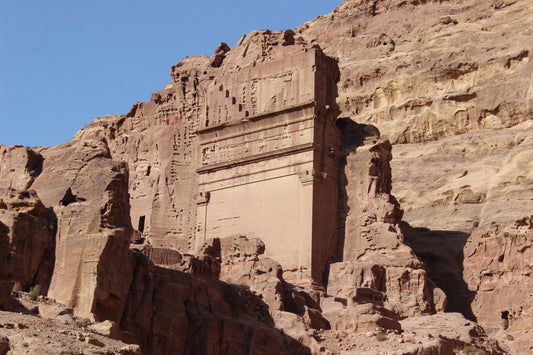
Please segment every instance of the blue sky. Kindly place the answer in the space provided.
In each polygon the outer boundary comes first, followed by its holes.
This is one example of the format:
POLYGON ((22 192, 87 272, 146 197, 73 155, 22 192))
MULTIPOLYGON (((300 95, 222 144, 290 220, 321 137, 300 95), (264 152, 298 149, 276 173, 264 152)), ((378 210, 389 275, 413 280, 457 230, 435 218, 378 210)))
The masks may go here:
POLYGON ((205 54, 209 56, 222 40, 232 47, 242 35, 256 29, 282 30, 295 27, 318 16, 331 12, 342 0, 199 1, 181 1, 159 0, 146 1, 128 0, 0 0, 0 144, 8 145, 19 144, 29 146, 54 145, 69 141, 75 132, 97 117, 107 114, 125 114, 136 101, 148 101, 152 92, 163 89, 170 80, 169 68, 186 56, 205 54))

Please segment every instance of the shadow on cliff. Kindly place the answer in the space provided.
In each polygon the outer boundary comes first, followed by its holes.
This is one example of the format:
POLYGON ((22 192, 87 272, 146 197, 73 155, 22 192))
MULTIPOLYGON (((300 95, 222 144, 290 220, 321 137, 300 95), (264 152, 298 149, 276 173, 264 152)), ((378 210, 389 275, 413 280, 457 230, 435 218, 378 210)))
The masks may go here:
POLYGON ((245 287, 226 283, 210 278, 156 266, 147 258, 138 251, 135 255, 135 265, 134 277, 127 303, 120 325, 123 335, 123 340, 140 344, 146 354, 192 354, 247 353, 268 354, 272 353, 289 354, 309 354, 311 350, 274 327, 274 321, 269 312, 268 307, 263 300, 245 287))
MULTIPOLYGON (((463 279, 463 249, 469 236, 468 232, 432 230, 424 228, 414 228, 405 222, 401 222, 401 229, 405 237, 405 243, 411 247, 415 253, 427 266, 429 277, 434 283, 446 293, 448 300, 446 312, 459 312, 469 319, 476 320, 471 308, 471 303, 476 293, 469 290, 463 279)), ((344 251, 345 239, 346 219, 350 211, 348 204, 348 193, 347 189, 348 181, 346 172, 347 164, 347 157, 351 154, 356 154, 358 148, 367 144, 369 138, 378 138, 381 134, 375 126, 358 123, 347 117, 337 119, 336 124, 341 134, 341 148, 342 156, 339 161, 339 170, 338 231, 336 240, 330 258, 330 263, 342 261, 344 251)), ((327 285, 329 270, 325 274, 324 284, 327 285)))
POLYGON ((407 222, 402 222, 401 228, 405 238, 405 243, 411 247, 415 253, 427 266, 429 278, 441 289, 446 293, 448 301, 446 309, 446 312, 459 312, 472 321, 477 321, 471 309, 471 303, 475 296, 475 292, 469 290, 463 278, 463 262, 464 258, 463 249, 470 235, 470 234, 460 231, 432 230, 425 228, 413 228, 407 222))

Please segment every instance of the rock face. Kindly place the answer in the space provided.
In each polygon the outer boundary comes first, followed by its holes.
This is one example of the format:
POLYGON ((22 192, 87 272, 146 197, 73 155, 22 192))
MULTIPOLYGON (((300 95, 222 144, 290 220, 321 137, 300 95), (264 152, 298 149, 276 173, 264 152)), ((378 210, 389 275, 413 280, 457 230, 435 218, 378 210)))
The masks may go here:
POLYGON ((327 54, 338 58, 341 72, 338 101, 343 115, 355 117, 362 123, 375 124, 392 143, 412 143, 435 140, 481 128, 503 128, 513 126, 530 118, 531 83, 533 67, 529 64, 533 42, 531 35, 532 20, 528 1, 455 1, 443 2, 347 0, 331 13, 300 26, 295 32, 308 41, 316 40, 327 54))
POLYGON ((471 232, 477 225, 483 225, 492 221, 499 223, 511 221, 524 215, 528 215, 533 207, 533 191, 529 187, 533 181, 533 165, 531 164, 533 151, 533 127, 530 120, 507 129, 497 130, 476 130, 462 135, 445 138, 435 142, 428 142, 394 146, 395 157, 391 163, 394 174, 392 191, 405 209, 405 219, 414 226, 440 230, 471 232))
POLYGON ((9 275, 9 268, 7 260, 7 255, 9 248, 9 239, 8 234, 9 230, 0 220, 0 288, 0 310, 11 310, 11 293, 14 283, 8 279, 9 275))
POLYGON ((129 216, 129 205, 127 188, 128 174, 126 165, 111 160, 108 147, 103 140, 78 140, 54 147, 42 150, 44 159, 43 171, 32 186, 47 206, 52 206, 57 216, 58 223, 56 242, 56 255, 54 271, 48 295, 60 302, 72 307, 79 316, 100 320, 109 319, 118 322, 124 308, 131 279, 131 266, 129 247, 132 231, 129 216))
MULTIPOLYGON (((234 49, 222 42, 211 56, 187 57, 171 69, 172 82, 145 103, 136 103, 127 114, 100 117, 78 132, 72 141, 52 148, 0 147, 0 307, 7 309, 12 282, 25 289, 39 283, 43 291, 73 310, 57 316, 74 326, 76 315, 103 322, 93 328, 126 341, 139 343, 145 353, 304 353, 335 350, 416 353, 474 351, 501 352, 478 325, 456 314, 435 314, 455 310, 480 323, 509 353, 531 352, 531 218, 516 219, 531 212, 533 85, 531 55, 533 26, 529 0, 405 1, 347 0, 330 14, 286 32, 255 31, 242 37, 234 49)), ((11 344, 11 338, 0 337, 0 354, 11 344)))
POLYGON ((38 153, 30 148, 19 146, 4 146, 0 145, 0 159, 1 163, 0 170, 0 188, 11 188, 19 190, 28 189, 31 185, 36 177, 41 173, 42 169, 43 157, 38 153))
POLYGON ((378 138, 379 132, 373 127, 356 123, 348 119, 340 119, 338 124, 342 134, 344 157, 344 174, 341 174, 339 208, 339 229, 338 262, 334 262, 329 265, 329 275, 327 281, 327 294, 333 297, 322 300, 321 305, 327 317, 337 329, 355 330, 361 332, 372 330, 377 326, 389 329, 401 329, 398 320, 410 316, 431 313, 444 310, 446 299, 442 291, 429 280, 424 264, 420 261, 411 248, 404 243, 404 236, 400 222, 403 213, 395 199, 391 194, 391 171, 389 163, 392 157, 390 141, 378 138))
POLYGON ((9 188, 0 188, 0 229, 3 229, 0 233, 0 280, 7 280, 14 281, 16 289, 28 289, 39 284, 42 294, 47 293, 54 267, 56 220, 54 213, 45 207, 33 190, 16 190, 9 188))
POLYGON ((448 313, 428 316, 407 318, 401 322, 407 342, 413 342, 415 336, 425 340, 411 347, 411 353, 425 353, 422 349, 426 348, 425 352, 441 354, 446 353, 481 353, 502 354, 504 353, 495 341, 485 337, 485 333, 482 327, 475 323, 467 320, 461 314, 455 313, 448 313))
MULTIPOLYGON (((291 353, 302 354, 309 353, 309 349, 277 330, 264 302, 248 291, 217 281, 220 270, 220 245, 206 245, 198 256, 178 255, 176 251, 157 250, 155 258, 162 263, 176 261, 178 268, 189 273, 157 267, 139 251, 130 251, 129 245, 133 232, 130 224, 127 187, 128 175, 126 165, 112 160, 106 142, 100 139, 80 139, 58 146, 39 150, 44 159, 43 170, 31 187, 37 191, 2 189, 2 221, 0 233, 2 245, 2 289, 8 289, 3 279, 14 279, 32 285, 43 276, 50 284, 48 296, 71 307, 74 315, 98 321, 110 320, 121 326, 112 336, 140 344, 146 353, 190 353, 198 351, 206 353, 291 353), (45 245, 35 245, 43 235, 52 238, 46 242, 56 241, 54 274, 45 273, 46 259, 42 254, 48 250, 45 245), (57 218, 57 232, 47 217, 52 208, 57 218), (37 198, 37 192, 41 195, 49 209, 37 198)), ((7 346, 14 351, 19 348, 19 342, 9 334, 7 346)), ((55 316, 75 327, 76 323, 71 314, 55 316)), ((2 292, 0 300, 4 308, 6 295, 2 292)), ((52 314, 53 310, 42 308, 43 314, 52 314)), ((152 247, 148 255, 154 256, 152 247)))
POLYGON ((488 333, 493 333, 501 329, 515 339, 518 344, 514 350, 518 353, 525 353, 531 351, 533 344, 531 344, 532 331, 530 326, 533 321, 533 298, 531 276, 533 266, 533 217, 527 217, 513 223, 503 224, 494 223, 474 230, 467 242, 464 249, 464 278, 470 290, 476 293, 471 305, 473 313, 479 323, 485 328, 488 333))
POLYGON ((528 214, 531 209, 530 192, 531 166, 528 149, 531 133, 527 121, 531 119, 533 66, 531 61, 533 41, 529 1, 389 1, 347 0, 331 13, 304 24, 294 31, 308 41, 315 40, 328 55, 338 58, 341 75, 338 101, 342 116, 351 117, 360 123, 375 125, 394 146, 395 157, 392 161, 394 193, 405 211, 405 220, 414 226, 442 230, 470 232, 474 226, 494 221, 507 222, 528 214))
POLYGON ((272 253, 287 268, 319 281, 326 268, 329 251, 328 239, 335 238, 339 133, 335 126, 338 70, 336 61, 324 55, 319 47, 295 37, 293 31, 275 32, 263 30, 246 34, 232 50, 221 44, 210 61, 207 57, 186 58, 170 70, 173 81, 162 91, 153 94, 151 102, 137 104, 124 116, 106 116, 98 119, 76 134, 75 139, 95 137, 107 140, 112 158, 127 162, 130 170, 130 192, 133 224, 153 246, 174 249, 183 252, 195 249, 211 238, 228 236, 239 233, 262 238, 268 246, 267 253, 272 253), (283 243, 290 238, 292 243, 283 243))
POLYGON ((251 353, 263 354, 278 353, 287 354, 294 353, 301 354, 310 353, 307 348, 273 328, 273 321, 268 312, 268 308, 260 298, 242 288, 204 277, 188 274, 178 271, 157 267, 139 252, 135 254, 135 265, 132 284, 129 292, 127 305, 120 324, 124 340, 139 343, 145 352, 151 354, 180 353, 204 353, 208 354, 229 353, 251 353))
POLYGON ((198 201, 196 242, 200 244, 209 238, 230 236, 238 233, 261 238, 267 246, 267 256, 276 258, 287 270, 296 271, 319 282, 325 269, 329 251, 329 239, 335 236, 336 222, 338 157, 339 133, 334 124, 338 112, 335 101, 338 71, 336 62, 323 54, 318 46, 310 46, 303 42, 280 44, 282 33, 263 32, 246 35, 237 47, 228 52, 219 73, 207 90, 208 115, 198 131, 201 156, 198 171, 200 197, 198 201), (263 54, 249 44, 268 43, 269 51, 263 54))

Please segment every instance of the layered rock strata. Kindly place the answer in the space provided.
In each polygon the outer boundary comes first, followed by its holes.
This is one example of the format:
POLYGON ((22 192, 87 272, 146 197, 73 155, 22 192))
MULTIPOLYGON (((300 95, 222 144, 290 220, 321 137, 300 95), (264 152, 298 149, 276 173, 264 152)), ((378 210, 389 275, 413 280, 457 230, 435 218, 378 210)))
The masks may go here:
POLYGON ((347 0, 332 12, 300 26, 294 31, 308 41, 316 41, 328 55, 338 58, 342 78, 339 84, 339 102, 343 115, 356 116, 361 123, 377 125, 383 134, 393 143, 413 143, 434 140, 482 128, 500 128, 511 127, 530 118, 532 68, 530 61, 533 40, 531 36, 532 21, 529 1, 450 1, 444 2, 347 0))
POLYGON ((508 222, 528 214, 531 209, 529 199, 530 161, 526 157, 530 130, 517 124, 532 119, 533 69, 531 58, 533 45, 531 7, 529 1, 375 1, 347 0, 331 13, 302 25, 294 31, 308 41, 316 41, 327 55, 338 58, 341 76, 338 101, 342 116, 352 117, 361 123, 374 124, 395 147, 395 157, 392 162, 394 193, 405 211, 405 220, 417 227, 468 232, 477 224, 489 223, 493 220, 508 222), (511 172, 519 169, 518 179, 511 172))
POLYGON ((268 308, 261 299, 243 288, 199 276, 187 274, 178 271, 157 267, 138 252, 135 257, 134 281, 129 291, 127 306, 120 322, 123 340, 140 344, 145 352, 151 354, 180 353, 188 354, 197 353, 216 354, 220 353, 303 354, 309 353, 309 349, 274 328, 274 322, 268 312, 268 308))
POLYGON ((533 181, 533 166, 532 162, 533 142, 533 126, 530 121, 509 128, 500 130, 488 129, 478 130, 432 142, 394 146, 395 157, 391 163, 394 174, 392 191, 405 209, 405 219, 414 226, 440 230, 471 232, 474 228, 492 222, 505 223, 529 214, 533 206, 533 190, 530 186, 533 181))
MULTIPOLYGON (((1 285, 17 280, 26 288, 36 283, 46 285, 51 263, 48 251, 35 256, 34 243, 57 245, 54 274, 48 294, 73 307, 75 313, 96 320, 111 319, 121 326, 119 337, 140 343, 146 352, 187 352, 194 348, 207 352, 306 352, 310 351, 273 328, 278 327, 308 346, 315 346, 321 328, 326 335, 349 330, 356 338, 377 328, 388 329, 390 338, 402 329, 409 333, 436 320, 444 336, 425 345, 409 347, 410 352, 466 350, 469 345, 499 354, 500 348, 483 340, 479 327, 456 316, 415 317, 446 310, 446 295, 428 279, 428 273, 451 296, 449 308, 478 320, 512 352, 530 352, 529 253, 531 221, 525 219, 509 225, 502 223, 530 213, 530 125, 533 109, 531 12, 528 1, 382 1, 348 0, 332 12, 289 32, 256 31, 244 36, 232 50, 223 42, 210 57, 187 57, 171 69, 172 82, 145 103, 136 103, 126 115, 101 116, 76 134, 74 141, 53 148, 0 147, 0 187, 6 196, 0 205, 1 285), (266 237, 266 257, 257 241, 223 243, 220 256, 212 243, 195 256, 190 252, 207 240, 209 213, 197 214, 220 189, 204 189, 220 178, 219 164, 228 165, 226 180, 246 180, 248 172, 240 167, 255 152, 277 152, 293 166, 296 159, 282 149, 293 148, 306 130, 313 133, 313 167, 296 176, 303 183, 339 178, 339 190, 316 195, 312 202, 339 200, 339 204, 322 212, 328 225, 310 243, 321 248, 314 279, 323 285, 304 288, 306 280, 296 278, 302 260, 274 262, 279 244, 266 237), (323 56, 318 43, 326 55, 338 58, 340 70, 338 106, 343 117, 353 117, 364 126, 343 118, 337 122, 343 134, 344 151, 340 153, 334 139, 320 140, 319 133, 335 132, 333 125, 323 130, 312 130, 310 122, 331 122, 337 114, 334 90, 320 90, 313 102, 304 103, 308 96, 295 82, 326 88, 339 75, 318 60, 315 67, 298 68, 302 57, 317 58, 323 56), (254 132, 242 141, 221 145, 216 132, 230 135, 276 116, 281 125, 254 132), (295 129, 288 117, 305 106, 314 117, 295 129), (391 193, 391 142, 395 147, 393 191, 405 210, 405 219, 418 228, 412 229, 401 221, 403 212, 391 193), (282 265, 288 265, 287 279, 299 281, 301 288, 291 286, 282 278, 282 265), (216 282, 219 275, 237 285, 216 282), (453 324, 470 335, 453 333, 453 324), (277 71, 276 63, 285 63, 289 69, 277 71), (132 237, 138 245, 131 251, 128 246, 132 237), (498 312, 486 308, 486 304, 498 305, 498 312), (201 181, 197 173, 215 178, 201 181), (24 266, 12 271, 9 262, 24 266), (315 73, 331 73, 329 80, 315 73), (52 219, 57 215, 57 233, 52 219)), ((237 230, 230 219, 236 212, 220 208, 214 218, 226 227, 220 236, 211 222, 211 236, 224 237, 237 232, 263 238, 259 230, 237 230)), ((269 171, 268 158, 258 164, 261 175, 269 171)), ((7 292, 0 293, 0 305, 5 305, 7 292)))

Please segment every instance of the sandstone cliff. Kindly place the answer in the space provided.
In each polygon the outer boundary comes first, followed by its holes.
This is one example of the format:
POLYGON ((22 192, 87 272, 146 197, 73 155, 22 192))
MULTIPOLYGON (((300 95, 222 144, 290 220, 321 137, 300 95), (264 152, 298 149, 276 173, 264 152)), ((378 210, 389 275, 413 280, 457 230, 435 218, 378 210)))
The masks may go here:
MULTIPOLYGON (((293 353, 359 351, 384 351, 410 354, 476 351, 522 353, 531 351, 531 218, 531 187, 531 119, 533 115, 532 18, 529 1, 385 1, 347 0, 337 9, 292 31, 255 31, 242 37, 233 49, 222 42, 212 56, 187 57, 171 68, 172 81, 147 102, 134 104, 128 114, 99 117, 77 133, 71 142, 51 148, 0 147, 0 308, 11 308, 19 302, 8 297, 12 287, 25 290, 40 284, 42 294, 61 302, 74 316, 84 317, 97 328, 112 324, 107 335, 140 345, 145 353, 293 353), (209 202, 211 194, 200 189, 199 173, 204 169, 231 171, 239 185, 252 190, 250 169, 229 170, 253 160, 266 181, 279 164, 301 166, 289 148, 294 148, 313 163, 312 169, 288 171, 296 186, 318 191, 311 200, 292 200, 277 211, 306 210, 322 205, 309 221, 323 234, 312 234, 310 259, 320 261, 311 278, 285 254, 278 263, 275 255, 300 247, 290 233, 306 219, 294 218, 272 242, 222 233, 204 245, 197 237, 205 221, 197 218, 198 207, 209 202), (229 146, 210 145, 199 139, 200 130, 218 132, 230 126, 229 146), (254 122, 277 116, 280 121, 250 133, 250 141, 231 141, 254 122), (312 75, 314 97, 295 83, 308 83, 305 72, 328 72, 327 76, 312 75), (324 61, 300 71, 300 59, 310 54, 324 61), (306 149, 300 140, 308 134, 314 139, 306 149), (308 121, 324 125, 310 133, 308 121), (335 184, 320 190, 326 180, 338 179, 335 184), (304 123, 296 129, 288 124, 293 119, 304 123), (277 161, 265 163, 272 150, 277 161), (260 135, 272 128, 276 135, 260 135), (433 314, 447 311, 462 312, 458 314, 433 314), (302 107, 302 114, 290 116, 302 107)), ((11 332, 0 332, 0 351, 25 344, 11 332)), ((238 211, 258 215, 273 206, 247 201, 238 211)), ((271 189, 271 193, 288 197, 294 189, 271 189)), ((234 226, 221 212, 218 222, 234 226)))
POLYGON ((468 231, 476 224, 488 223, 492 220, 512 220, 529 214, 531 207, 529 181, 532 177, 527 148, 531 133, 526 122, 532 118, 533 70, 531 59, 533 45, 531 1, 379 1, 347 0, 331 13, 304 24, 294 31, 309 41, 316 41, 327 54, 338 58, 341 73, 338 102, 343 116, 352 117, 359 123, 373 124, 395 145, 392 163, 394 193, 405 211, 405 220, 419 227, 468 231))

